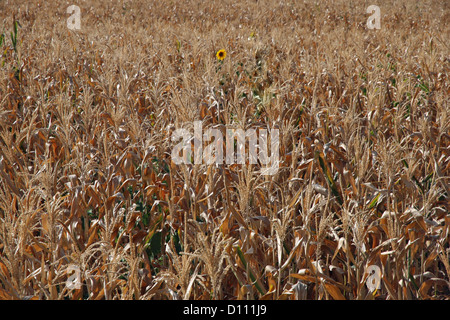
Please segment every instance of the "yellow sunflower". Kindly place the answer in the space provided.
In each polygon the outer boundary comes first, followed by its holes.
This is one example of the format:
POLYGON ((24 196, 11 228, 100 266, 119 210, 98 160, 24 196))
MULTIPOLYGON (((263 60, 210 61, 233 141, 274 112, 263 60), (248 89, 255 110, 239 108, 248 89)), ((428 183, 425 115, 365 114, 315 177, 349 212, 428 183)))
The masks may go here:
POLYGON ((225 59, 226 55, 226 51, 223 49, 219 50, 216 54, 216 56, 218 60, 222 60, 225 59))

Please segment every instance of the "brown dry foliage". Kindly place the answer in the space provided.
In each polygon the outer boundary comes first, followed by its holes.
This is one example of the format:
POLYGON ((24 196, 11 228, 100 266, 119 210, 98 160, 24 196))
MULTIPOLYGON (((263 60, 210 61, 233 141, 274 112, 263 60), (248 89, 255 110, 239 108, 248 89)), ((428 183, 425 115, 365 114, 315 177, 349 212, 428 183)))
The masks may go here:
POLYGON ((449 299, 450 252, 449 177, 450 160, 449 111, 449 1, 377 1, 382 13, 381 30, 366 29, 368 3, 349 1, 78 1, 82 15, 81 31, 69 31, 66 26, 68 3, 57 5, 50 1, 1 1, 0 6, 0 32, 7 33, 0 56, 0 299, 449 299), (281 164, 277 175, 262 176, 258 165, 176 165, 171 162, 171 131, 182 126, 191 129, 193 120, 203 120, 203 127, 279 128, 281 164), (372 295, 365 285, 367 267, 375 264, 382 269, 381 289, 372 295), (70 289, 65 285, 70 265, 80 268, 82 288, 70 289), (15 17, 20 23, 16 51, 9 36, 15 17), (221 48, 228 52, 222 64, 214 55, 221 48))

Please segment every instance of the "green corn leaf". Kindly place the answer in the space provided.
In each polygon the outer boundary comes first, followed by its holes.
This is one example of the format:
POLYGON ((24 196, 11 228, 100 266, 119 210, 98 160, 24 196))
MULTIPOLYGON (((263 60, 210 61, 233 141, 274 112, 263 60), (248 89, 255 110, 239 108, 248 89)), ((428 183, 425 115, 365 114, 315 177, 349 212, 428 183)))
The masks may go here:
POLYGON ((402 159, 402 161, 403 165, 407 168, 409 168, 408 164, 407 164, 406 160, 402 159))
POLYGON ((243 252, 242 251, 239 246, 236 247, 237 253, 238 255, 245 268, 248 269, 250 280, 254 283, 257 290, 263 295, 265 294, 265 291, 260 285, 250 266, 248 266, 248 265, 243 252))
POLYGON ((428 174, 430 175, 426 175, 428 176, 424 178, 421 183, 422 183, 423 186, 431 177, 432 179, 433 173, 428 174))
POLYGON ((380 197, 380 193, 378 193, 370 203, 368 207, 368 209, 371 209, 375 207, 378 203, 378 201, 380 197))
POLYGON ((340 194, 336 184, 332 177, 330 172, 329 171, 324 159, 323 159, 318 151, 316 151, 316 155, 319 161, 319 163, 322 169, 326 179, 331 189, 333 194, 337 199, 338 203, 342 205, 343 201, 340 194))

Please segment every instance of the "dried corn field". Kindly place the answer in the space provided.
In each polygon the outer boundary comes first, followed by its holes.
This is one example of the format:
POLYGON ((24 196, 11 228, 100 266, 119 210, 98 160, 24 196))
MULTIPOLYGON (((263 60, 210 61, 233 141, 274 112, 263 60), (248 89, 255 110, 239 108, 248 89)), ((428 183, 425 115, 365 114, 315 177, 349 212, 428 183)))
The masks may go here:
POLYGON ((277 1, 273 0, 217 1, 59 1, 0 1, 0 114, 0 299, 163 299, 222 300, 249 299, 286 300, 309 299, 450 299, 449 128, 450 60, 449 41, 450 6, 448 1, 377 1, 381 14, 381 29, 368 29, 366 8, 373 3, 361 1, 277 1), (203 128, 277 129, 280 135, 278 172, 263 176, 260 164, 174 164, 171 154, 175 144, 171 134, 179 127, 193 132, 193 121, 202 121, 203 128), (69 5, 79 5, 81 15, 80 30, 68 30, 69 5), (370 266, 379 267, 380 284, 378 290, 369 290, 370 266))

